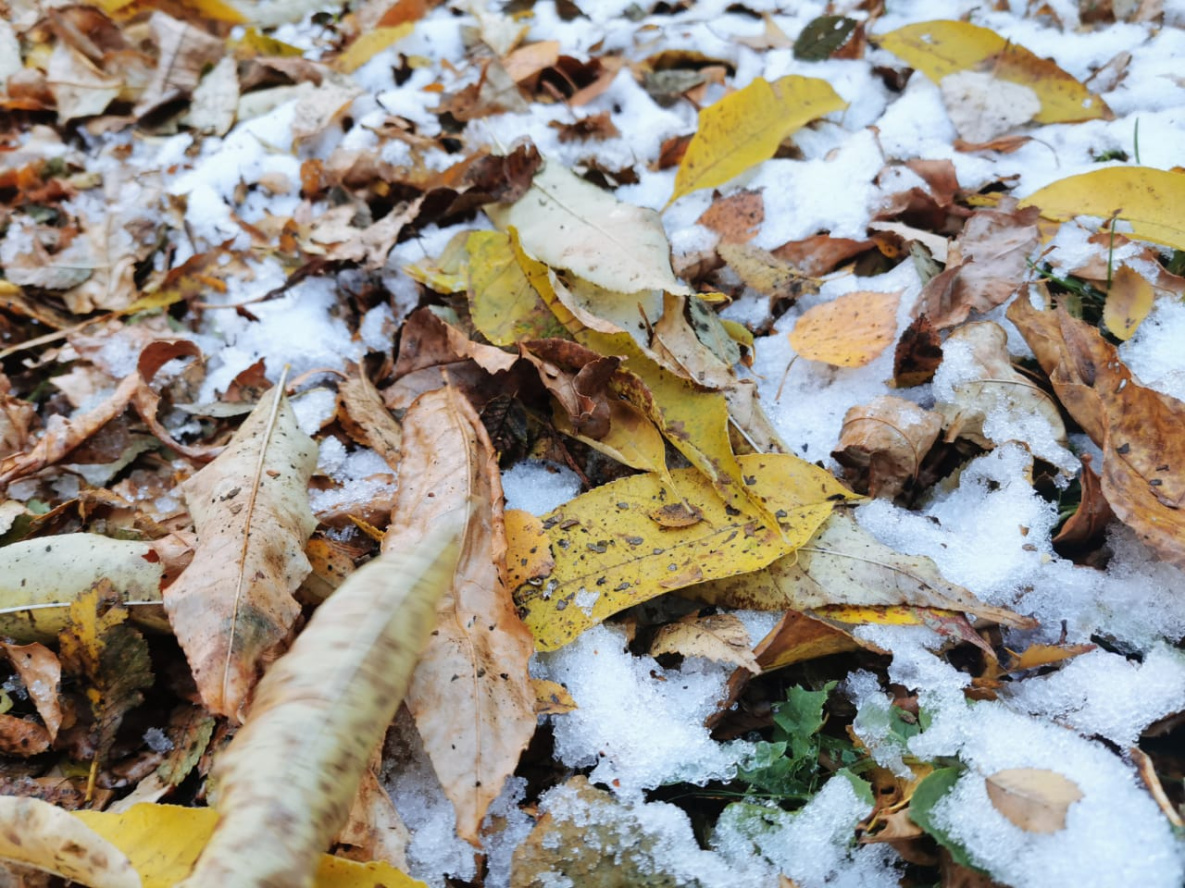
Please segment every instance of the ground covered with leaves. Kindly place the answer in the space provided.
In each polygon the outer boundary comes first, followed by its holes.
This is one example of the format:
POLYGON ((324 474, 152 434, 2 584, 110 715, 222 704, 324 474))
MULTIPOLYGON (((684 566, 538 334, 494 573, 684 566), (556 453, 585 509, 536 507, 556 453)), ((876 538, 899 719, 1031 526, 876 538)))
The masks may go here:
POLYGON ((696 886, 1180 886, 1185 880, 1185 576, 1185 256, 1184 10, 1175 2, 805 3, 364 0, 346 8, 271 0, 4 0, 0 34, 0 860, 9 884, 167 885, 696 886))

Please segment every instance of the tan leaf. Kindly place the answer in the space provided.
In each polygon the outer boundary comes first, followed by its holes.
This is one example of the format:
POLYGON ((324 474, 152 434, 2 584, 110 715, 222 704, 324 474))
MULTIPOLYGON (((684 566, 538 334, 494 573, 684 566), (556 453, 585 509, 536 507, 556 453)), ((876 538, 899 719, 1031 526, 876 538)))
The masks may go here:
POLYGON ((727 196, 716 198, 708 209, 697 219, 697 223, 715 231, 720 235, 722 244, 735 244, 744 243, 755 237, 764 219, 764 206, 763 193, 758 190, 743 190, 727 196))
POLYGON ((159 58, 153 78, 144 91, 133 112, 140 118, 168 104, 189 97, 197 86, 206 67, 215 64, 224 53, 224 42, 197 27, 177 20, 158 10, 152 13, 149 25, 158 47, 159 58))
POLYGON ((50 56, 46 73, 46 79, 56 101, 59 123, 66 123, 73 119, 102 114, 113 100, 118 97, 123 87, 122 79, 102 71, 83 55, 64 42, 58 42, 50 56))
POLYGON ((193 562, 166 592, 165 603, 174 631, 190 663, 204 703, 213 712, 239 720, 266 657, 276 652, 286 641, 301 608, 292 596, 311 569, 303 549, 316 524, 308 502, 308 483, 317 462, 317 445, 300 429, 280 385, 265 395, 216 460, 185 482, 182 488, 199 538, 193 562))
POLYGON ((381 740, 404 695, 417 658, 436 621, 436 603, 452 578, 457 552, 457 523, 437 521, 413 549, 385 553, 356 572, 319 608, 286 654, 274 663, 259 684, 248 718, 214 766, 219 824, 188 879, 180 883, 187 888, 214 888, 228 884, 313 886, 318 857, 346 822, 369 758, 381 740))
POLYGON ((838 445, 831 456, 846 469, 843 477, 858 492, 866 492, 873 497, 894 498, 916 479, 924 458, 937 439, 942 427, 942 416, 903 399, 890 396, 879 396, 868 404, 851 407, 845 415, 838 445))
POLYGON ((1116 270, 1104 305, 1103 320, 1108 330, 1121 341, 1129 340, 1151 310, 1155 294, 1151 283, 1145 278, 1125 263, 1116 270))
POLYGON ((690 614, 676 622, 663 625, 656 634, 650 646, 649 655, 656 657, 662 654, 679 654, 686 657, 700 657, 717 662, 728 663, 755 673, 761 671, 753 652, 748 633, 740 619, 731 614, 719 614, 704 616, 690 614))
POLYGON ((0 857, 7 861, 24 864, 94 888, 141 888, 141 879, 126 856, 114 846, 68 812, 40 799, 0 796, 0 857))
POLYGON ((363 370, 360 368, 338 387, 339 420, 349 435, 357 442, 376 451, 393 470, 398 471, 402 445, 402 429, 383 402, 382 398, 363 370))
POLYGON ((841 295, 832 301, 811 307, 799 318, 789 336, 791 344, 801 357, 843 367, 858 367, 870 363, 894 341, 897 327, 896 316, 900 293, 885 293, 861 291, 841 295))
POLYGON ((421 395, 404 418, 404 453, 398 498, 383 545, 384 552, 412 551, 419 546, 429 527, 464 517, 462 553, 453 584, 439 603, 437 627, 413 677, 406 699, 440 782, 457 811, 457 834, 477 847, 480 825, 490 804, 497 796, 536 729, 535 700, 527 665, 534 648, 531 636, 521 621, 501 572, 507 549, 502 510, 502 491, 496 456, 482 423, 469 403, 450 388, 421 395))
POLYGON ((851 634, 796 610, 788 610, 771 631, 755 646, 754 651, 760 671, 769 671, 786 666, 830 655, 873 647, 867 643, 856 640, 851 634))
POLYGON ((39 642, 22 645, 0 643, 41 717, 51 741, 55 740, 62 721, 62 711, 59 696, 61 673, 61 665, 56 654, 39 642))
POLYGON ((802 292, 811 290, 815 285, 814 281, 800 271, 791 263, 767 251, 748 244, 726 242, 718 246, 717 251, 720 257, 746 286, 764 295, 777 299, 795 298, 802 292))
POLYGON ((412 839, 390 797, 379 778, 382 762, 382 746, 375 747, 368 766, 363 772, 358 790, 352 803, 347 821, 334 840, 335 845, 347 847, 345 851, 338 850, 338 855, 362 862, 380 860, 399 870, 407 870, 406 849, 412 839))
POLYGON ((1003 770, 985 778, 987 793, 994 807, 1012 823, 1029 833, 1054 833, 1065 829, 1067 811, 1072 804, 1083 798, 1082 792, 1075 783, 1057 772, 1042 769, 1020 768, 1003 770))

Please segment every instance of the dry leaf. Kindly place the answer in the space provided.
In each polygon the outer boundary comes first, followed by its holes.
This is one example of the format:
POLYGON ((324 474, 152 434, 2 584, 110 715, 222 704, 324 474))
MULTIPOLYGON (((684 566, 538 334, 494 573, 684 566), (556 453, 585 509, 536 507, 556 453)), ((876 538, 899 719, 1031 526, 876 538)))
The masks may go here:
POLYGON ((1104 306, 1103 321, 1109 331, 1119 340, 1128 341, 1151 310, 1155 295, 1152 284, 1124 262, 1115 272, 1104 306))
POLYGON ((65 124, 74 119, 102 114, 110 103, 118 97, 124 85, 120 77, 109 75, 95 66, 90 60, 64 42, 58 42, 49 58, 46 74, 46 80, 56 102, 59 123, 65 124))
POLYGON ((1062 307, 1054 311, 1038 311, 1023 292, 1008 309, 1008 316, 1022 332, 1052 384, 1062 405, 1103 451, 1102 492, 1118 518, 1134 530, 1164 561, 1185 567, 1185 519, 1180 508, 1185 499, 1185 441, 1178 431, 1185 426, 1185 403, 1138 384, 1113 347, 1093 327, 1068 315, 1062 307))
POLYGON ((440 601, 436 627, 408 689, 407 703, 444 790, 456 810, 458 835, 477 847, 481 822, 535 731, 536 719, 528 663, 533 647, 530 635, 520 619, 501 573, 507 551, 502 511, 502 491, 496 456, 483 425, 471 406, 456 392, 447 388, 420 396, 403 419, 405 450, 398 497, 383 544, 384 552, 410 551, 418 547, 430 527, 463 519, 463 544, 455 578, 440 601))
POLYGON ((567 414, 569 425, 575 434, 597 439, 604 438, 610 430, 611 402, 617 399, 610 394, 608 386, 621 361, 616 357, 605 357, 576 343, 561 339, 522 341, 519 345, 521 355, 539 371, 540 380, 567 414))
POLYGON ((941 416, 903 399, 890 396, 879 396, 868 404, 851 407, 845 415, 838 445, 831 455, 845 469, 844 478, 857 492, 892 499, 902 493, 916 479, 924 458, 937 439, 943 425, 941 416))
POLYGON ((126 856, 118 848, 66 811, 40 799, 0 796, 0 858, 61 876, 92 888, 141 888, 141 879, 126 856))
POLYGON ((739 618, 731 614, 719 614, 703 616, 690 614, 676 622, 664 625, 657 632, 651 644, 649 652, 652 657, 668 654, 677 654, 687 657, 699 657, 721 663, 728 663, 753 673, 760 672, 747 631, 739 618))
MULTIPOLYGON (((780 530, 762 524, 762 515, 742 498, 734 508, 725 504, 700 472, 687 468, 671 472, 673 488, 655 474, 637 475, 606 484, 555 509, 543 518, 556 567, 550 574, 519 587, 515 597, 540 650, 552 650, 565 645, 589 627, 626 608, 669 591, 760 568, 806 541, 837 503, 851 496, 829 473, 790 455, 751 455, 737 458, 746 485, 779 520, 780 530), (664 509, 675 512, 674 520, 663 520, 664 509)), ((525 545, 512 541, 511 549, 520 552, 525 545)), ((539 545, 535 535, 525 546, 539 545)))
POLYGON ((1084 452, 1079 458, 1082 464, 1079 476, 1081 495, 1078 508, 1064 523, 1052 540, 1057 551, 1093 550, 1103 542, 1107 528, 1115 516, 1103 493, 1100 478, 1092 468, 1093 457, 1084 452))
POLYGON ((280 385, 265 395, 218 458, 182 485, 199 540, 192 563, 165 593, 165 603, 174 631, 191 665, 204 703, 213 712, 238 720, 265 660, 284 645, 301 609, 292 595, 311 569, 303 547, 317 524, 308 503, 308 483, 317 462, 317 446, 299 427, 280 385))
POLYGON ((994 72, 965 70, 944 76, 940 83, 941 94, 949 116, 961 139, 974 144, 988 143, 1020 125, 1026 123, 1041 111, 1042 103, 1035 91, 1024 85, 998 78, 994 72))
POLYGON ((794 299, 803 292, 811 290, 815 282, 785 260, 768 251, 747 244, 735 243, 721 243, 717 249, 719 256, 746 286, 773 299, 794 299))
POLYGON ((572 173, 554 160, 549 160, 536 174, 530 189, 516 203, 492 205, 486 211, 501 229, 515 228, 526 251, 551 267, 567 269, 586 280, 610 290, 628 294, 649 288, 684 293, 691 290, 675 278, 670 266, 670 246, 657 212, 626 204, 572 173))
POLYGON ((831 301, 809 308, 797 321, 789 335, 790 343, 801 357, 843 367, 860 367, 872 362, 895 339, 897 327, 897 310, 900 294, 862 291, 842 295, 831 301))
POLYGON ((764 203, 762 191, 743 190, 727 196, 716 198, 710 207, 697 219, 697 223, 717 232, 720 236, 722 244, 735 244, 744 243, 755 237, 764 221, 764 203))
POLYGON ((826 80, 788 75, 771 83, 759 77, 742 89, 728 95, 700 112, 697 130, 688 146, 676 175, 674 192, 668 204, 693 191, 722 185, 748 169, 773 157, 783 140, 810 121, 848 106, 826 80))
POLYGON ((163 565, 150 544, 133 541, 112 539, 94 534, 77 533, 20 541, 0 548, 0 634, 19 641, 53 641, 65 625, 69 606, 80 596, 102 579, 110 579, 134 618, 140 618, 159 627, 168 627, 160 608, 163 565))
POLYGON ((51 742, 55 740, 63 718, 60 697, 61 664, 56 654, 44 645, 37 643, 22 645, 0 643, 20 680, 42 719, 51 742))
POLYGON ((1057 772, 1042 769, 1019 768, 1003 770, 985 778, 986 789, 993 806, 1014 825, 1030 833, 1054 833, 1065 829, 1067 812, 1071 805, 1084 797, 1075 783, 1057 772))
POLYGON ((382 764, 382 746, 376 746, 368 767, 364 772, 356 795, 351 806, 347 821, 334 840, 334 846, 346 846, 345 850, 338 849, 338 855, 361 862, 381 861, 398 870, 407 870, 406 850, 411 840, 411 836, 395 808, 390 796, 380 781, 378 773, 382 764))
POLYGON ((142 118, 175 102, 189 97, 198 84, 204 69, 215 64, 224 54, 224 42, 199 28, 177 20, 158 10, 153 12, 148 23, 158 48, 159 56, 153 78, 142 93, 133 113, 142 118))
POLYGON ((923 384, 931 380, 942 361, 943 355, 940 336, 928 317, 923 313, 914 320, 901 336, 896 347, 894 357, 893 384, 898 388, 907 388, 923 384))
POLYGON ((988 72, 997 79, 1027 87, 1035 92, 1040 101, 1040 109, 1033 117, 1037 123, 1065 123, 1096 119, 1110 119, 1113 115, 1101 99, 1050 60, 1039 58, 1022 46, 1005 39, 989 29, 965 22, 940 20, 911 24, 876 38, 875 42, 896 55, 937 83, 955 72, 970 71, 988 72))
POLYGON ((851 634, 796 610, 788 610, 771 631, 758 643, 753 652, 761 671, 769 671, 793 664, 836 654, 873 647, 867 643, 855 639, 851 634))
POLYGON ((403 22, 392 26, 378 27, 362 34, 343 52, 339 55, 334 63, 337 69, 347 74, 355 71, 380 52, 413 33, 414 29, 414 22, 403 22))
POLYGON ((1179 209, 1185 202, 1185 173, 1134 166, 1115 166, 1061 179, 1035 192, 1020 202, 1021 207, 1036 206, 1045 218, 1061 221, 1077 216, 1092 216, 1108 219, 1113 217, 1130 223, 1133 229, 1130 237, 1185 250, 1185 227, 1179 209))
POLYGON ((274 663, 260 682, 248 718, 214 766, 219 823, 189 877, 179 884, 188 888, 215 888, 226 884, 312 886, 318 857, 345 823, 367 762, 397 711, 420 653, 436 621, 436 604, 451 581, 458 550, 456 521, 436 522, 415 547, 384 554, 357 571, 317 611, 287 653, 274 663))

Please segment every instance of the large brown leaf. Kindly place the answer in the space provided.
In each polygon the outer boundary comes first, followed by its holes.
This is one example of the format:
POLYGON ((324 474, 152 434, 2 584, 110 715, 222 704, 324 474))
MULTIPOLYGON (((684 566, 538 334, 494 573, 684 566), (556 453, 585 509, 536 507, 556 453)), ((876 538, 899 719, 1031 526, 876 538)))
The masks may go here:
POLYGON ((203 702, 213 712, 238 720, 263 663, 284 644, 301 609, 292 595, 311 569, 303 548, 316 525, 308 500, 308 483, 317 461, 317 446, 299 427, 280 385, 267 393, 220 456, 182 485, 199 539, 192 563, 165 593, 165 605, 175 633, 191 665, 203 702))
POLYGON ((1117 351, 1094 327, 1069 315, 1063 308, 1043 312, 1034 307, 1024 291, 1008 309, 1008 317, 1017 325, 1042 366, 1063 406, 1103 451, 1102 492, 1118 518, 1134 530, 1163 560, 1185 568, 1185 512, 1180 511, 1185 492, 1185 406, 1181 401, 1140 385, 1119 358, 1117 351))
POLYGON ((456 809, 458 834, 475 845, 484 814, 515 767, 536 726, 535 695, 528 673, 528 660, 534 648, 532 637, 518 616, 501 572, 506 548, 500 477, 492 445, 475 411, 459 394, 448 388, 421 395, 404 417, 404 448, 399 495, 383 545, 384 552, 407 552, 419 546, 431 527, 464 516, 463 549, 454 582, 440 602, 437 626, 414 676, 406 699, 441 784, 456 809))

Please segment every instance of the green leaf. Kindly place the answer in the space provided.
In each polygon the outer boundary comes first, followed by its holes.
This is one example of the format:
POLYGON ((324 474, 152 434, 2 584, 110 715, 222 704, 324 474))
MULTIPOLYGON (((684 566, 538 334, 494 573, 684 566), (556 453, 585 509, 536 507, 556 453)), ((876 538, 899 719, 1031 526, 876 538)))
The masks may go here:
POLYGON ((964 769, 960 767, 949 767, 935 770, 918 785, 911 798, 908 811, 911 819, 951 853, 953 860, 962 865, 980 871, 971 861, 965 849, 934 821, 933 810, 937 803, 949 793, 963 773, 964 769))

